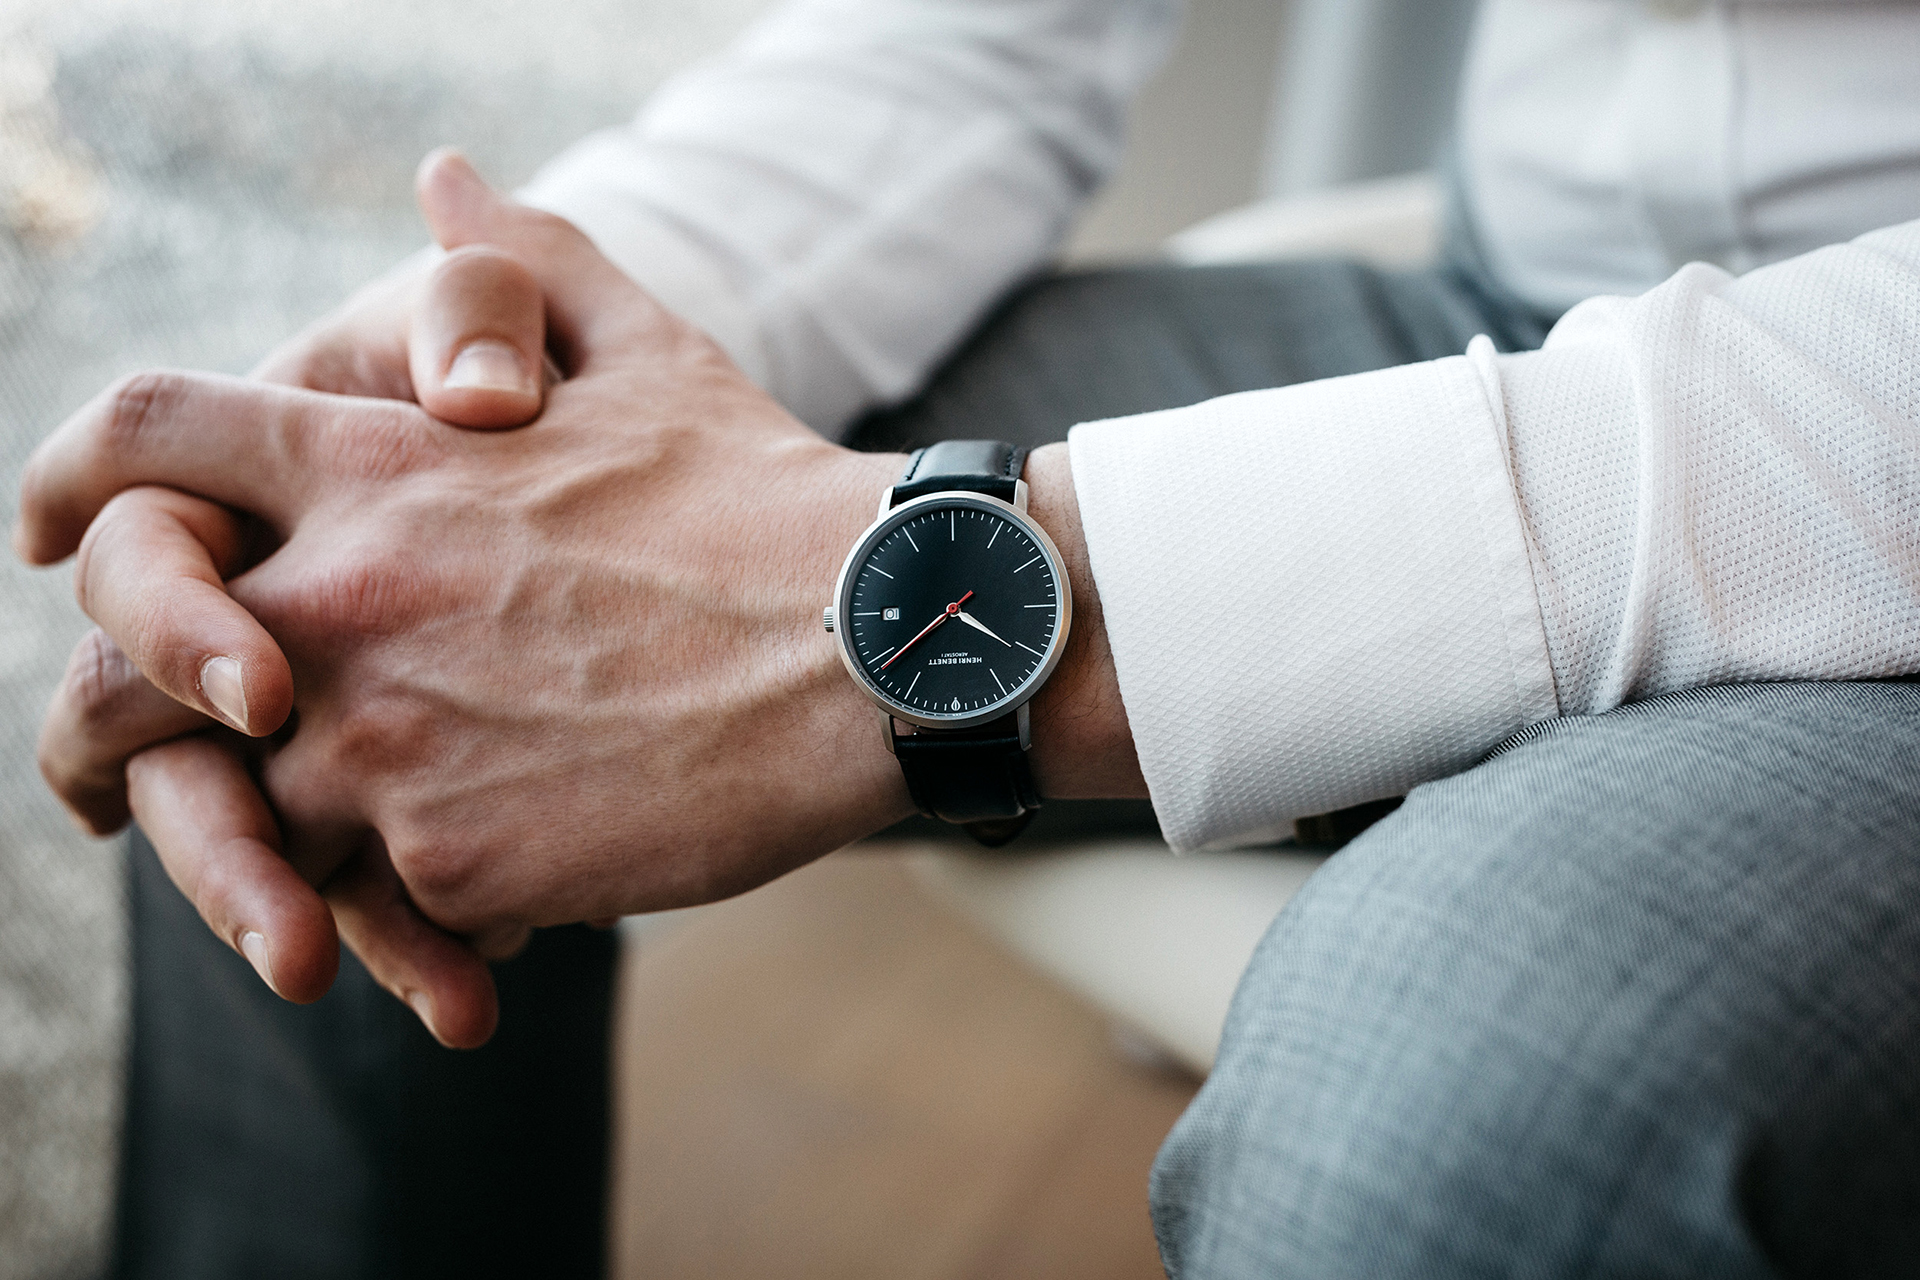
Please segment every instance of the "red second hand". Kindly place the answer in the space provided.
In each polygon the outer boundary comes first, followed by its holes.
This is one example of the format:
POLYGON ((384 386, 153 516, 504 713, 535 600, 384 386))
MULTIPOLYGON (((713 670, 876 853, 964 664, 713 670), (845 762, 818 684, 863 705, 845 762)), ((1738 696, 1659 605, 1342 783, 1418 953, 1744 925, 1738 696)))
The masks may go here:
POLYGON ((884 670, 903 655, 922 638, 942 623, 959 612, 961 606, 975 593, 970 590, 956 601, 951 604, 919 633, 899 649, 894 655, 881 665, 880 669, 884 670))

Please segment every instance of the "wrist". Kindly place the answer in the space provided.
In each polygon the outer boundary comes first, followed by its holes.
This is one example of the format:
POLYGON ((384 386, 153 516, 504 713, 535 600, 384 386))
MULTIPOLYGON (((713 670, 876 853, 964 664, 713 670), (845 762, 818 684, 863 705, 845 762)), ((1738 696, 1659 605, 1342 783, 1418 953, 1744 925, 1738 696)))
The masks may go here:
MULTIPOLYGON (((811 752, 833 776, 820 779, 819 794, 833 796, 839 833, 847 840, 872 832, 914 812, 899 765, 886 746, 883 714, 845 671, 834 639, 820 628, 819 611, 848 552, 875 517, 878 497, 903 471, 905 455, 858 453, 823 444, 810 451, 810 478, 802 487, 815 507, 802 563, 788 580, 807 585, 791 610, 798 621, 788 667, 774 677, 812 691, 801 722, 810 743, 835 743, 832 752, 811 752)), ((1124 711, 1078 511, 1066 445, 1053 445, 1034 451, 1027 461, 1028 513, 1054 541, 1064 563, 1075 610, 1066 648, 1058 667, 1030 703, 1032 746, 1029 761, 1040 793, 1049 799, 1138 798, 1147 794, 1124 711)))
POLYGON ((787 613, 792 620, 779 678, 811 691, 803 717, 806 739, 797 749, 808 759, 818 760, 825 775, 813 780, 816 795, 832 798, 837 843, 851 842, 913 814, 916 810, 894 756, 887 748, 882 715, 845 671, 834 638, 821 627, 821 612, 847 553, 874 518, 880 493, 899 476, 907 460, 904 454, 861 453, 819 441, 811 450, 808 479, 802 487, 813 507, 802 563, 788 580, 800 587, 787 613))
POLYGON ((1096 583, 1093 578, 1065 443, 1033 450, 1026 465, 1029 514, 1050 534, 1066 564, 1074 608, 1073 622, 1062 662, 1031 703, 1032 746, 1030 761, 1041 795, 1050 799, 1144 798, 1148 795, 1123 705, 1096 583))

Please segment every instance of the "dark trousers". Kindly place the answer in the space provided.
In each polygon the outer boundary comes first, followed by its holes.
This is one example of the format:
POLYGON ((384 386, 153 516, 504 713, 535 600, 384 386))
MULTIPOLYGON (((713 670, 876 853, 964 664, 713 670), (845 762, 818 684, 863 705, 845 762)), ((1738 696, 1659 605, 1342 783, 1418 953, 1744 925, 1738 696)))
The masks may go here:
POLYGON ((130 850, 134 980, 131 1053, 114 1271, 123 1277, 267 1277, 598 1276, 603 1270, 610 1012, 617 944, 614 933, 579 926, 540 932, 522 956, 495 967, 502 1005, 501 1029, 487 1047, 470 1053, 445 1050, 348 954, 330 994, 304 1008, 281 1001, 203 923, 136 832, 130 850))

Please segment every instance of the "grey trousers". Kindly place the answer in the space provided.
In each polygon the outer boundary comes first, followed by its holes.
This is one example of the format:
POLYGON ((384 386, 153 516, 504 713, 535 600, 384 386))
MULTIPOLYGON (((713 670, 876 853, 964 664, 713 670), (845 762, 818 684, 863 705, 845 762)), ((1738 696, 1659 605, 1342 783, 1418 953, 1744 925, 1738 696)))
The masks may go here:
POLYGON ((1173 1277, 1914 1277, 1920 1269, 1920 688, 1909 684, 1802 684, 1700 690, 1524 733, 1467 774, 1416 789, 1403 807, 1332 858, 1274 923, 1238 989, 1215 1072, 1165 1144, 1152 1174, 1152 1204, 1164 1258, 1173 1277))

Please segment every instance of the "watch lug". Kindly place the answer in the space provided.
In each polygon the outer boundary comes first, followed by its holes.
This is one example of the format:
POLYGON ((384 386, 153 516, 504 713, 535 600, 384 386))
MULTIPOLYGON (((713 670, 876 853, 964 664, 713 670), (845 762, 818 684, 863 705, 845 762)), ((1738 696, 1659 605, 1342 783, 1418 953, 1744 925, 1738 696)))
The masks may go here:
POLYGON ((891 510, 893 505, 894 486, 890 485, 883 490, 880 500, 878 512, 878 516, 884 516, 891 510))
POLYGON ((1030 717, 1029 704, 1023 702, 1016 710, 1015 716, 1019 743, 1021 750, 1030 750, 1031 746, 1030 717))
POLYGON ((895 733, 893 719, 890 713, 883 710, 879 713, 884 745, 889 754, 896 754, 894 743, 895 733))
POLYGON ((1016 480, 1012 504, 1015 508, 1023 512, 1028 511, 1028 484, 1023 480, 1016 480))

